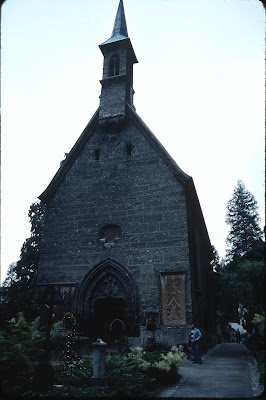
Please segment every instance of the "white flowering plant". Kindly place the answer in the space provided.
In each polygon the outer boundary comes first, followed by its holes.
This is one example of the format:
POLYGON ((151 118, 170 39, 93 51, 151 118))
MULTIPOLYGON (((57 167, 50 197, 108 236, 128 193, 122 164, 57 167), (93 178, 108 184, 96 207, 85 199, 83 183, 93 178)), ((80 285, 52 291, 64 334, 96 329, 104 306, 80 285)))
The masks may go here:
POLYGON ((139 367, 144 370, 146 370, 151 366, 151 362, 147 361, 147 359, 145 359, 146 353, 141 347, 135 347, 137 348, 133 348, 131 353, 129 353, 128 358, 136 362, 139 367))
POLYGON ((162 356, 162 359, 155 363, 155 367, 159 368, 157 369, 163 370, 169 372, 170 370, 172 365, 174 365, 178 369, 183 362, 187 360, 187 357, 183 350, 183 346, 173 346, 169 352, 165 355, 162 356))
POLYGON ((170 383, 178 381, 178 369, 183 362, 187 360, 187 356, 184 352, 183 346, 173 346, 170 350, 166 351, 159 351, 155 349, 154 351, 149 350, 145 351, 143 348, 139 347, 133 348, 130 354, 128 354, 128 358, 133 361, 138 365, 140 369, 144 371, 151 377, 155 377, 159 382, 164 383, 170 383))

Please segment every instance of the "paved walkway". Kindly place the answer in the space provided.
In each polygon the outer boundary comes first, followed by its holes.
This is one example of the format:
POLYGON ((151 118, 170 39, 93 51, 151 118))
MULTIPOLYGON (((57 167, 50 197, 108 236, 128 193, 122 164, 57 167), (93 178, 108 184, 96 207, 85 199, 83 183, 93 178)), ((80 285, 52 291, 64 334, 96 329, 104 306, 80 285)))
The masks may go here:
POLYGON ((185 397, 192 398, 198 397, 211 398, 249 398, 260 395, 263 389, 258 383, 258 377, 256 374, 256 364, 254 359, 246 347, 242 344, 230 343, 224 343, 214 346, 206 355, 202 357, 203 363, 202 365, 192 363, 191 360, 186 361, 180 368, 179 371, 182 376, 181 381, 175 386, 166 389, 161 393, 160 397, 174 397, 181 398, 185 397))

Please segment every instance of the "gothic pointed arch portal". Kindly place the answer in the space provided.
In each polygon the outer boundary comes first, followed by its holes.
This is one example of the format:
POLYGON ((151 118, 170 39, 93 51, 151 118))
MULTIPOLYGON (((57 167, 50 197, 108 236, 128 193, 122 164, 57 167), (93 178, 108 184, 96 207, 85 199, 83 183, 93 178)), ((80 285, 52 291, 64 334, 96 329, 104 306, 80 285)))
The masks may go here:
POLYGON ((129 272, 122 266, 112 260, 108 259, 98 265, 91 270, 84 279, 79 289, 76 304, 78 313, 81 317, 83 327, 85 332, 93 339, 101 338, 107 341, 118 339, 122 336, 139 336, 138 305, 138 297, 136 284, 129 272))

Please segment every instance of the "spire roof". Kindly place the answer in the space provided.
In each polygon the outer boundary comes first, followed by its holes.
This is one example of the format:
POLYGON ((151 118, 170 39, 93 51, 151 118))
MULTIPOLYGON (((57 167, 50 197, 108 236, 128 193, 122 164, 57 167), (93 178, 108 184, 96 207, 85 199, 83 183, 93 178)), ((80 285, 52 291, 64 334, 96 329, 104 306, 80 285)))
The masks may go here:
POLYGON ((99 46, 114 42, 128 38, 127 26, 126 21, 124 9, 123 0, 120 0, 120 1, 117 12, 112 33, 111 38, 106 41, 99 46))
POLYGON ((112 37, 117 35, 118 34, 123 36, 128 37, 127 27, 126 22, 124 9, 123 0, 120 0, 120 1, 116 17, 112 33, 112 37))

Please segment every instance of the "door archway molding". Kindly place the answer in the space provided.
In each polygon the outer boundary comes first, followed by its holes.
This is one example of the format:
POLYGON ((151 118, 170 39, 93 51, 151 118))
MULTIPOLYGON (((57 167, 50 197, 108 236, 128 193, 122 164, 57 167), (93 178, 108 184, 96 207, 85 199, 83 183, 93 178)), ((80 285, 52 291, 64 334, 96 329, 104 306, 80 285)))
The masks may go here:
POLYGON ((91 325, 94 319, 94 306, 96 301, 100 299, 106 299, 111 297, 115 299, 122 299, 126 302, 127 324, 128 336, 139 336, 139 317, 138 296, 138 292, 136 284, 133 278, 127 269, 112 259, 107 259, 96 265, 84 278, 80 285, 75 289, 75 299, 74 303, 75 307, 75 311, 80 317, 83 322, 83 326, 88 324, 88 332, 91 333, 92 329, 91 325))

